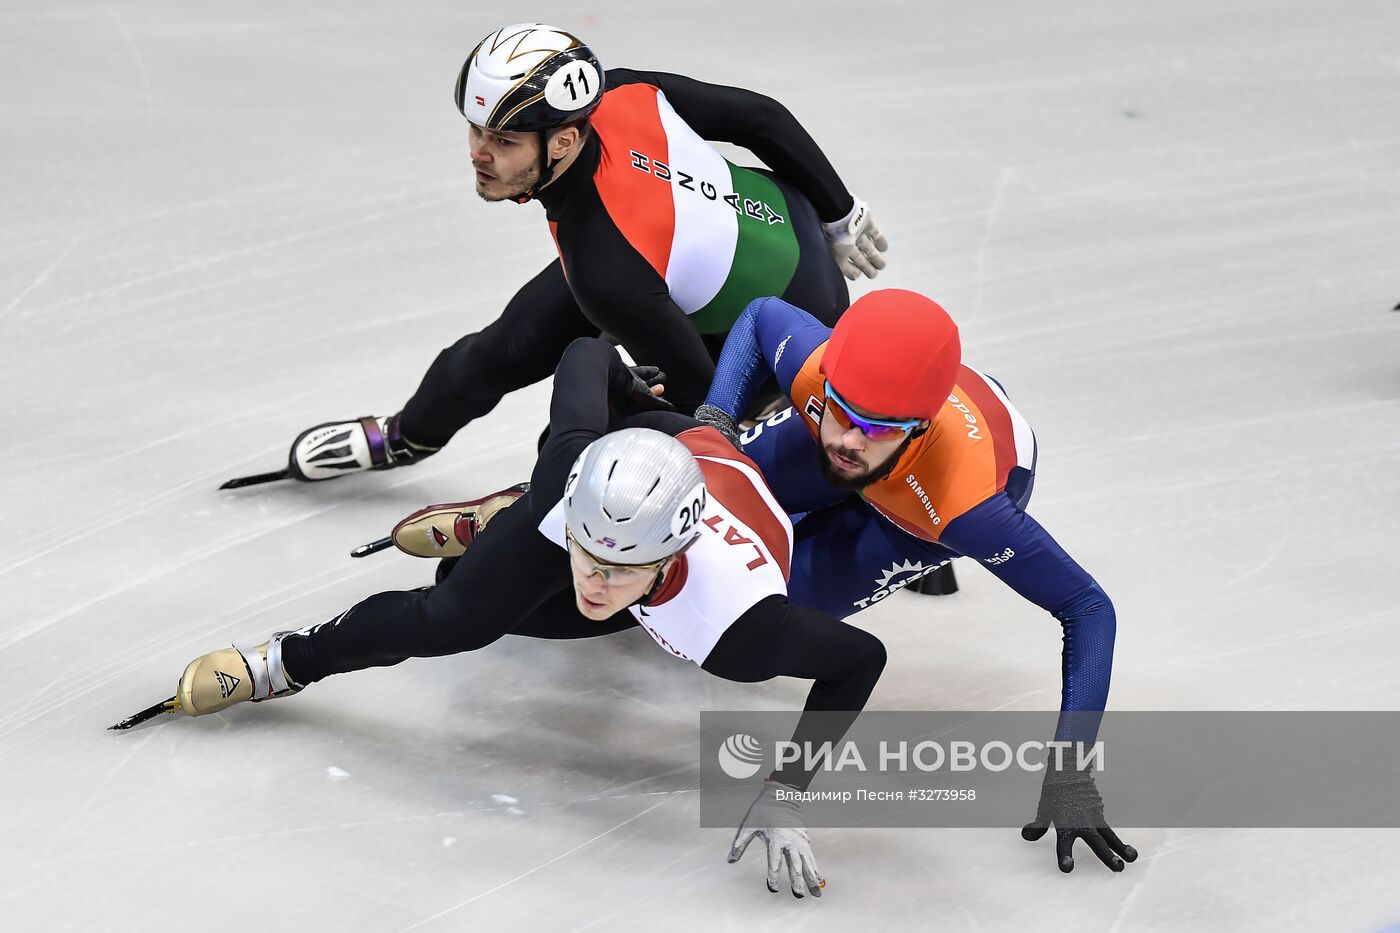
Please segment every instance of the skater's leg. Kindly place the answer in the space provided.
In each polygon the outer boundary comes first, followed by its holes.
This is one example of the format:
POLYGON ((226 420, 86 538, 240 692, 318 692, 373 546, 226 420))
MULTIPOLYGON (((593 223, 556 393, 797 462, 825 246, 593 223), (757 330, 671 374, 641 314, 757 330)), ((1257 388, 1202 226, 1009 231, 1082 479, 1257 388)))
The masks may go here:
POLYGON ((789 597, 793 603, 822 611, 837 618, 845 618, 884 599, 959 555, 945 547, 907 534, 861 499, 856 499, 810 513, 795 525, 789 597))
MULTIPOLYGON (((526 284, 507 305, 501 317, 481 331, 462 338, 437 356, 405 409, 391 417, 367 417, 318 425, 297 436, 289 456, 289 476, 304 481, 320 481, 370 469, 386 469, 415 463, 441 448, 461 426, 491 410, 505 394, 551 375, 565 348, 574 338, 598 333, 578 309, 557 260, 526 284)), ((232 481, 234 486, 280 478, 261 475, 232 481)))
POLYGON ((298 684, 306 685, 336 673, 396 664, 408 658, 442 656, 485 647, 522 624, 534 610, 555 595, 572 588, 567 554, 540 534, 527 502, 500 511, 439 585, 411 591, 378 593, 329 621, 286 637, 283 643, 283 662, 288 676, 298 684))
POLYGON ((518 291, 499 318, 480 332, 467 335, 439 354, 401 413, 400 422, 404 437, 414 444, 435 448, 445 445, 460 427, 492 410, 505 394, 551 376, 566 346, 577 337, 597 335, 599 329, 584 317, 569 288, 557 259, 518 291))

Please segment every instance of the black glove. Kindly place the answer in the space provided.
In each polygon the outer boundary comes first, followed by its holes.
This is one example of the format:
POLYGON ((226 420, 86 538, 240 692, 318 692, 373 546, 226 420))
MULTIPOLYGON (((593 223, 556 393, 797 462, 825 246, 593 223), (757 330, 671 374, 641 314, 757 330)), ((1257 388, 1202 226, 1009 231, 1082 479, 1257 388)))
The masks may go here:
POLYGON ((618 358, 616 363, 610 367, 609 392, 610 405, 620 414, 626 415, 649 411, 675 411, 674 405, 651 392, 651 387, 663 384, 667 375, 656 366, 642 366, 628 367, 618 358))
POLYGON ((697 421, 715 428, 737 449, 742 449, 736 423, 724 410, 709 404, 702 404, 696 411, 694 416, 697 421))
POLYGON ((1022 839, 1033 842, 1045 835, 1052 822, 1056 829, 1056 853, 1060 870, 1067 874, 1074 869, 1073 844, 1076 839, 1083 839, 1106 866, 1117 873, 1124 869, 1124 862, 1134 862, 1138 851, 1123 842, 1106 822, 1102 800, 1090 771, 1058 770, 1048 767, 1035 820, 1021 828, 1022 839))

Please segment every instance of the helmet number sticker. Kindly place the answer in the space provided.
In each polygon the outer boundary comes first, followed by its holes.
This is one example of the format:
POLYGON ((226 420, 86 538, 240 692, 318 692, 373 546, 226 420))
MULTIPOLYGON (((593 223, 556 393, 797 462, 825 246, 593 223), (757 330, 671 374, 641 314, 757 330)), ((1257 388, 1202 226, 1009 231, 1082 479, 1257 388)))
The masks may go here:
POLYGON ((703 483, 698 484, 681 500, 682 504, 673 517, 671 525, 672 534, 678 538, 690 533, 701 520, 704 514, 706 503, 706 489, 703 483))
POLYGON ((568 112, 581 109, 593 103, 601 89, 602 82, 597 69, 588 61, 572 61, 567 66, 556 71, 549 77, 545 87, 545 97, 548 104, 557 110, 568 112))

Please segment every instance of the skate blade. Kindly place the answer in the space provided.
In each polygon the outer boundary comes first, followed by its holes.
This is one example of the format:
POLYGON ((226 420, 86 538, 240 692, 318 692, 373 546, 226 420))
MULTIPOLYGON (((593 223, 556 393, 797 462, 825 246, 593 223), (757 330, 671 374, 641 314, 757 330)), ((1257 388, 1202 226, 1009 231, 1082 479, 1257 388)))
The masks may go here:
POLYGON ((139 712, 109 727, 107 731, 124 731, 148 721, 163 713, 183 712, 177 695, 168 699, 139 712))
POLYGON ((232 489, 278 481, 291 478, 290 469, 285 468, 278 471, 233 478, 222 484, 219 489, 232 489))
POLYGON ((361 558, 381 551, 393 546, 394 542, 392 536, 387 536, 357 547, 350 552, 351 558, 361 558))

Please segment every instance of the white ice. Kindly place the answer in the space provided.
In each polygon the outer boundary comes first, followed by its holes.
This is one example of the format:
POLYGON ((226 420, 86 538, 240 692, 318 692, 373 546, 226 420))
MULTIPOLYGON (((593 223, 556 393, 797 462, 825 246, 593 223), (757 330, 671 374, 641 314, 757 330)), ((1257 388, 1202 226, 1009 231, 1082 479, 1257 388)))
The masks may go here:
MULTIPOLYGON (((540 208, 478 202, 450 89, 466 51, 501 20, 536 17, 576 28, 609 63, 674 71, 772 93, 802 119, 890 236, 890 269, 878 281, 932 293, 958 317, 969 361, 1000 378, 1039 434, 1040 472, 1031 510, 1112 594, 1121 620, 1111 704, 1116 709, 1397 709, 1400 591, 1400 210, 1400 8, 1387 2, 755 3, 733 6, 540 3, 526 10, 424 0, 302 4, 249 0, 10 2, 0 7, 0 394, 6 415, 0 478, 0 927, 7 931, 844 929, 1033 930, 1376 930, 1400 921, 1397 831, 1124 831, 1144 857, 1114 876, 1083 851, 1071 877, 1013 831, 813 831, 829 889, 820 902, 767 894, 757 857, 727 866, 728 831, 697 828, 697 710, 800 706, 804 682, 733 686, 665 655, 641 632, 567 645, 508 638, 485 652, 332 678, 292 700, 114 734, 103 727, 167 695, 188 659, 236 639, 324 620, 368 593, 423 584, 427 566, 396 554, 352 562, 346 553, 416 507, 494 490, 527 474, 549 386, 518 393, 412 471, 219 493, 222 479, 277 466, 296 431, 320 420, 396 410, 439 348, 494 318, 510 294, 553 256, 540 208)), ((858 617, 892 652, 872 708, 1056 708, 1059 626, 976 567, 960 565, 961 593, 938 601, 902 593, 858 617)))

